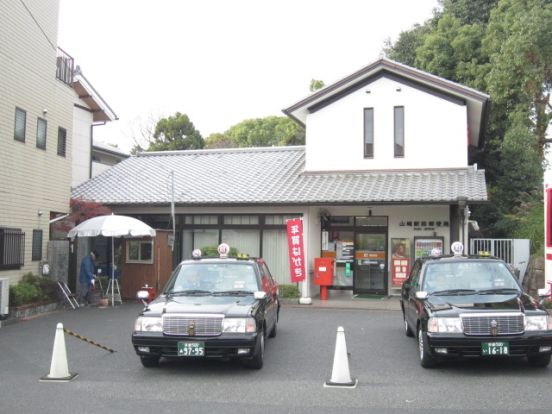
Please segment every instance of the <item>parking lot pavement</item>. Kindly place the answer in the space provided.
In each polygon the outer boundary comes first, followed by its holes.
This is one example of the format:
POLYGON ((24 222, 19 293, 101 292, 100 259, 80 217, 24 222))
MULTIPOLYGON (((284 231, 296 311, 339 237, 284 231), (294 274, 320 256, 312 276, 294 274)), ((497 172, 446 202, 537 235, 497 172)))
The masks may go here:
POLYGON ((419 366, 415 339, 404 337, 400 312, 392 310, 347 309, 283 306, 277 337, 267 341, 264 368, 258 371, 249 370, 234 362, 194 360, 162 361, 160 368, 148 369, 142 367, 131 346, 130 339, 134 318, 141 308, 140 304, 126 304, 119 307, 106 309, 90 308, 53 313, 28 321, 0 328, 0 413, 149 413, 189 412, 260 413, 328 413, 332 412, 375 413, 421 412, 428 413, 498 412, 502 413, 549 412, 552 405, 552 369, 528 368, 524 361, 497 360, 447 363, 433 370, 425 370, 419 366), (38 379, 49 372, 54 334, 57 322, 62 322, 65 327, 117 351, 112 354, 70 336, 65 336, 70 371, 80 374, 74 381, 67 383, 41 383, 38 379), (330 379, 337 326, 344 326, 352 376, 359 379, 358 388, 351 390, 323 388, 323 382, 330 379))

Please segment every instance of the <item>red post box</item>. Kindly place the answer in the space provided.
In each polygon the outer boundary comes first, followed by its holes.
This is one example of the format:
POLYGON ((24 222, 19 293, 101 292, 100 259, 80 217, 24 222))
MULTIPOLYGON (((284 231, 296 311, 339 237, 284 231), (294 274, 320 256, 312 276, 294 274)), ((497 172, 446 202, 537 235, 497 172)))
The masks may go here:
POLYGON ((320 286, 320 300, 327 300, 327 287, 333 284, 335 258, 325 258, 319 257, 314 259, 314 283, 320 286))
POLYGON ((147 298, 146 302, 149 303, 155 299, 157 293, 155 287, 151 286, 148 286, 148 283, 139 290, 148 291, 148 300, 147 298))

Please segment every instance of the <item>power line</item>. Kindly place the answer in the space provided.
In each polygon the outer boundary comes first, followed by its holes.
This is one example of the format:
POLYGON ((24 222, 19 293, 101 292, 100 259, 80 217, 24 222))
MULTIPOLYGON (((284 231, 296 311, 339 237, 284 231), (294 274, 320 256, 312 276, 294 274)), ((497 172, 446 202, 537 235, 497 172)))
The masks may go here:
POLYGON ((39 28, 43 35, 55 51, 57 48, 49 38, 30 10, 27 6, 23 0, 20 0, 20 2, 27 11, 30 16, 33 20, 38 28, 39 28))

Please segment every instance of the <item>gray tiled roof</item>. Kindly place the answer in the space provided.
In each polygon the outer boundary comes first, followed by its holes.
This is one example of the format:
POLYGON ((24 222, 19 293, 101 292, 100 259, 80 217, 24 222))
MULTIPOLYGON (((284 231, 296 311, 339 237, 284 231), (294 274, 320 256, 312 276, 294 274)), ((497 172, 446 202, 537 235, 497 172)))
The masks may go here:
POLYGON ((170 173, 174 170, 175 182, 174 201, 180 205, 323 204, 388 203, 406 202, 439 203, 454 202, 459 197, 466 197, 471 202, 481 202, 487 199, 484 171, 471 168, 442 170, 332 172, 304 173, 305 147, 257 148, 146 153, 128 158, 101 174, 75 188, 72 193, 73 197, 95 200, 107 204, 166 204, 170 202, 170 173))

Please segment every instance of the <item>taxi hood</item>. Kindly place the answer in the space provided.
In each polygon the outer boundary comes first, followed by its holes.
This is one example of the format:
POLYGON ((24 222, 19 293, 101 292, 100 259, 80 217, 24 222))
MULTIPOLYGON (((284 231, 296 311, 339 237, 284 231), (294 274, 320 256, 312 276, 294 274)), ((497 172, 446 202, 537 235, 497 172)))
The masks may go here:
POLYGON ((425 302, 431 311, 440 311, 456 309, 460 309, 463 311, 473 310, 473 311, 496 310, 515 311, 536 310, 541 308, 537 301, 525 293, 519 294, 501 294, 479 295, 475 294, 465 295, 429 295, 425 302))
POLYGON ((151 314, 176 313, 217 313, 235 316, 246 316, 251 314, 251 310, 258 302, 251 293, 251 295, 198 295, 176 296, 161 296, 147 306, 151 314))

